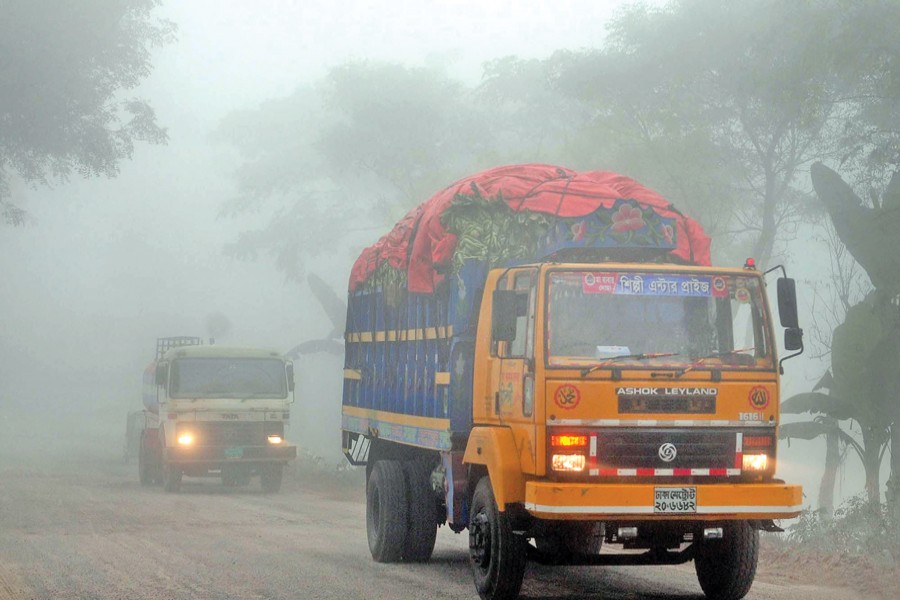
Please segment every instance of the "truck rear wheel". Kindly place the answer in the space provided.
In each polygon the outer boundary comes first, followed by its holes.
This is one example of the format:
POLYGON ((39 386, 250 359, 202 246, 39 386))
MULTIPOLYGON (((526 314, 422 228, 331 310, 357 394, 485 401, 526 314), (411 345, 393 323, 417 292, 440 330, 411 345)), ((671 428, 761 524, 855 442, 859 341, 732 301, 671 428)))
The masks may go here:
POLYGON ((414 460, 404 462, 403 467, 406 479, 408 498, 408 526, 403 546, 402 559, 408 562, 427 562, 431 557, 435 543, 437 530, 437 501, 432 489, 430 476, 431 470, 429 464, 423 461, 414 460))
POLYGON ((723 538, 716 540, 705 540, 698 542, 695 558, 695 568, 701 588, 707 597, 713 600, 739 600, 747 594, 755 576, 758 558, 759 536, 758 531, 750 526, 746 521, 727 522, 723 528, 723 538))
POLYGON ((374 560, 385 563, 398 561, 402 555, 407 532, 407 489, 405 476, 400 461, 381 460, 375 463, 367 483, 366 506, 367 537, 370 551, 374 560))
POLYGON ((469 526, 469 539, 470 557, 476 589, 483 600, 511 600, 518 596, 523 579, 526 563, 526 541, 524 537, 514 533, 507 513, 499 511, 488 476, 482 478, 478 483, 472 500, 469 526))
POLYGON ((279 464, 273 465, 264 465, 260 472, 260 481, 262 490, 267 493, 275 493, 279 491, 282 485, 283 473, 283 465, 279 464))

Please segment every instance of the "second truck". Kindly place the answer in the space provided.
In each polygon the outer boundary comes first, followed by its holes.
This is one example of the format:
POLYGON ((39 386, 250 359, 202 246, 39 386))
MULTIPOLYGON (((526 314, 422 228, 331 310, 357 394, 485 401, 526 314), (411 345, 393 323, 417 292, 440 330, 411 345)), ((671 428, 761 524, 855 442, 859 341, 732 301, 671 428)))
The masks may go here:
POLYGON ((156 359, 144 370, 143 410, 129 416, 129 427, 139 439, 139 477, 142 484, 162 483, 167 492, 178 492, 183 476, 199 477, 217 476, 227 485, 235 486, 247 484, 253 476, 259 476, 262 490, 276 493, 282 484, 284 466, 296 456, 296 447, 286 441, 294 385, 293 364, 277 352, 261 349, 232 348, 215 345, 202 345, 200 338, 183 336, 157 339, 156 359))
POLYGON ((780 363, 803 350, 793 280, 779 277, 776 288, 785 349, 796 353, 781 358, 767 296, 767 277, 750 261, 736 269, 710 266, 710 240, 698 225, 656 193, 623 176, 602 172, 580 173, 548 165, 522 165, 488 170, 453 184, 410 212, 391 232, 361 254, 351 273, 346 338, 342 423, 344 452, 350 463, 367 466, 367 535, 372 558, 381 562, 429 560, 440 524, 467 533, 475 588, 485 600, 517 598, 528 559, 547 564, 588 565, 677 564, 693 560, 700 586, 710 599, 740 599, 748 592, 756 571, 760 530, 780 530, 775 521, 800 514, 802 489, 776 478, 780 363))

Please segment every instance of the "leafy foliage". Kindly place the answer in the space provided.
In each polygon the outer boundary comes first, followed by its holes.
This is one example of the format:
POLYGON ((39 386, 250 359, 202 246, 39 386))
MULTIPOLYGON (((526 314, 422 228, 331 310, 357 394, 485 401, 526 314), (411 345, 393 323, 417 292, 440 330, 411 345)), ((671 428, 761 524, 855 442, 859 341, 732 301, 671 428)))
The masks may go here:
POLYGON ((453 257, 453 267, 458 270, 467 260, 483 261, 490 266, 501 265, 510 260, 534 255, 538 242, 547 232, 551 218, 545 214, 529 211, 512 211, 501 196, 488 200, 476 193, 471 195, 459 194, 441 216, 442 223, 448 232, 457 235, 457 245, 453 257))
POLYGON ((874 507, 870 504, 864 495, 857 495, 850 498, 836 509, 833 518, 824 517, 817 511, 805 510, 794 525, 789 528, 788 540, 806 548, 825 551, 846 557, 857 556, 876 556, 885 557, 894 564, 900 564, 900 538, 897 534, 897 524, 892 522, 890 513, 885 504, 879 504, 874 507))
POLYGON ((132 157, 135 142, 165 143, 167 133, 157 125, 153 110, 145 100, 121 97, 119 92, 135 88, 151 71, 150 50, 173 40, 175 25, 165 20, 153 19, 151 13, 161 0, 95 0, 73 3, 62 3, 45 0, 11 0, 0 4, 0 109, 0 211, 8 224, 22 224, 25 213, 9 202, 9 178, 14 173, 32 185, 67 179, 73 172, 83 177, 117 175, 119 161, 132 157))

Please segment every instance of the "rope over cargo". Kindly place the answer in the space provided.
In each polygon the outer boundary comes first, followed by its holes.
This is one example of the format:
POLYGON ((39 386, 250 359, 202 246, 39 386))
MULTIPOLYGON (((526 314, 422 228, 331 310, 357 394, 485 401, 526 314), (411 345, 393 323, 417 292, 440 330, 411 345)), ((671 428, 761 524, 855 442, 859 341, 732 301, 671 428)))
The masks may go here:
POLYGON ((416 293, 432 293, 445 276, 457 250, 457 236, 446 229, 444 217, 454 202, 472 199, 488 203, 502 202, 514 213, 529 212, 545 215, 544 223, 560 225, 561 230, 570 225, 576 233, 581 233, 576 219, 597 213, 599 225, 606 223, 608 236, 602 247, 610 247, 618 241, 633 243, 633 238, 649 245, 663 234, 672 245, 668 255, 671 260, 694 265, 710 265, 710 239, 697 222, 681 213, 658 193, 623 175, 601 171, 579 172, 546 164, 526 164, 493 168, 462 179, 442 190, 406 214, 388 234, 362 252, 351 270, 349 289, 353 291, 383 265, 407 274, 408 291, 416 293))

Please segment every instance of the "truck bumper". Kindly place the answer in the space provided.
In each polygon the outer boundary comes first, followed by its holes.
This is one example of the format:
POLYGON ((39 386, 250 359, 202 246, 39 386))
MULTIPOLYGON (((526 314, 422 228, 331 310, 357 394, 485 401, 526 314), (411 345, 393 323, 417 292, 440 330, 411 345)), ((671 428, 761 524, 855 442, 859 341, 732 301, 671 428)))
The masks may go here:
POLYGON ((236 463, 286 462, 296 458, 296 446, 284 444, 264 446, 216 447, 177 447, 165 449, 165 461, 170 464, 197 465, 218 465, 236 463))
POLYGON ((802 486, 773 483, 700 484, 692 485, 662 484, 592 484, 531 481, 526 483, 524 508, 532 515, 539 518, 557 520, 587 519, 596 520, 658 520, 662 519, 719 520, 780 519, 797 517, 802 509, 802 486), (696 491, 694 511, 681 513, 658 511, 656 499, 656 490, 692 488, 696 491))

